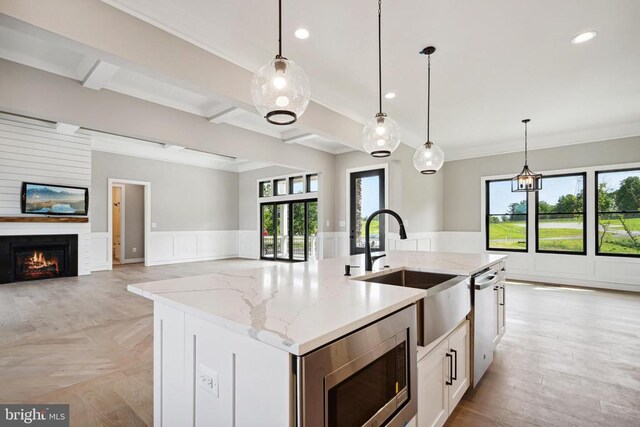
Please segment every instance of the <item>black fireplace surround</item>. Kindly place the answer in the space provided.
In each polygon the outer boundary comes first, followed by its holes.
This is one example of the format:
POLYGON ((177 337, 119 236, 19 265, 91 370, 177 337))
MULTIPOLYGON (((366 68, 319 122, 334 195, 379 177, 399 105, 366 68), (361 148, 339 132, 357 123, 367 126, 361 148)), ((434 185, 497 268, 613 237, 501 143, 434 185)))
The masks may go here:
POLYGON ((19 236, 0 236, 0 284, 26 280, 36 280, 44 278, 78 276, 78 235, 21 235, 19 236))

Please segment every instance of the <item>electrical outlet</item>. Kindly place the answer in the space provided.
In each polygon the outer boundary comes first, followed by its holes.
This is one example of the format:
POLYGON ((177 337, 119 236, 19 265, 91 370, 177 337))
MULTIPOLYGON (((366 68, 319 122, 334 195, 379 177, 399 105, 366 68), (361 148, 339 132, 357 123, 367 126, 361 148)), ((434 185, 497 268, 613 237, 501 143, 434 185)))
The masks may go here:
POLYGON ((339 221, 339 226, 341 227, 345 227, 346 225, 344 220, 340 220, 342 221, 339 221))
POLYGON ((137 252, 137 248, 135 247, 133 247, 132 250, 133 253, 136 253, 137 252))
POLYGON ((157 225, 154 221, 151 225, 151 228, 154 229, 155 229, 157 225))
POLYGON ((215 396, 216 398, 219 397, 219 376, 217 372, 202 364, 199 367, 198 382, 200 387, 207 392, 215 396))

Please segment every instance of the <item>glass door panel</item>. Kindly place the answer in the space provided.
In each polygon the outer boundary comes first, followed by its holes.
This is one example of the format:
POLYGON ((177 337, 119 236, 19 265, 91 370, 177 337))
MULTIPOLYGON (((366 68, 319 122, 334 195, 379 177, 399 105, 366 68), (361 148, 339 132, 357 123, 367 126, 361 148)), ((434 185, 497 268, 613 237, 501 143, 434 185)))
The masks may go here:
POLYGON ((305 247, 306 222, 306 203, 301 202, 299 203, 292 203, 292 259, 298 261, 304 261, 306 252, 305 247))
POLYGON ((274 254, 275 242, 274 238, 275 234, 274 219, 274 204, 263 204, 261 207, 261 222, 262 226, 261 235, 261 257, 266 258, 274 258, 274 254))
MULTIPOLYGON (((350 203, 351 207, 350 218, 350 253, 353 255, 364 252, 365 240, 365 226, 366 220, 374 211, 384 208, 385 204, 384 195, 384 169, 373 170, 355 173, 350 174, 350 203)), ((370 236, 371 247, 373 251, 383 251, 385 239, 385 216, 379 216, 371 221, 370 236)))
POLYGON ((318 234, 318 204, 316 200, 311 202, 307 202, 307 260, 315 260, 319 259, 318 234))
POLYGON ((280 203, 276 205, 276 258, 283 260, 290 260, 290 243, 289 238, 290 234, 289 219, 289 213, 290 203, 280 203))

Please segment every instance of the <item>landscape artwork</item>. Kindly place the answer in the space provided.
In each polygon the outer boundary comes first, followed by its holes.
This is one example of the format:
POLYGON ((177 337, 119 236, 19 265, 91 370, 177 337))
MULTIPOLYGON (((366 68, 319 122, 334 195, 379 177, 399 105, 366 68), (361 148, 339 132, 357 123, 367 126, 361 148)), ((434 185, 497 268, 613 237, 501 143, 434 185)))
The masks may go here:
POLYGON ((25 183, 23 186, 23 213, 61 215, 87 215, 87 189, 83 188, 79 188, 25 183))

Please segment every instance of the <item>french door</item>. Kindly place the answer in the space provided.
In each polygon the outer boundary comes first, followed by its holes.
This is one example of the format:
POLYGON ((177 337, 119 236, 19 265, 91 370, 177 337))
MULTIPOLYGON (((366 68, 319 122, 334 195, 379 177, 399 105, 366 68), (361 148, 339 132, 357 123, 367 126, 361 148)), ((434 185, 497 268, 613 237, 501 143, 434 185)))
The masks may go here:
MULTIPOLYGON (((383 168, 373 170, 351 173, 350 179, 350 255, 364 253, 365 241, 365 223, 368 216, 377 210, 385 208, 385 172, 383 168)), ((383 251, 385 246, 385 215, 380 215, 371 222, 370 232, 371 248, 375 251, 383 251)))
POLYGON ((318 259, 318 226, 317 199, 267 203, 260 204, 261 229, 260 234, 261 247, 260 252, 262 259, 288 261, 304 261, 318 259))

